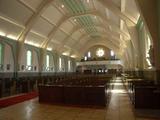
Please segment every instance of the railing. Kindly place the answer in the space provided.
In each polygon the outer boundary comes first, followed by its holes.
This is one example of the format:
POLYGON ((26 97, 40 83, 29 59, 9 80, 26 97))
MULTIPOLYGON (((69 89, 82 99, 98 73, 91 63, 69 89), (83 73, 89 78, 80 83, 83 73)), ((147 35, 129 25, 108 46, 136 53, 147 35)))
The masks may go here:
POLYGON ((81 62, 77 62, 77 66, 90 65, 123 65, 121 61, 119 60, 105 60, 103 61, 89 61, 81 62))

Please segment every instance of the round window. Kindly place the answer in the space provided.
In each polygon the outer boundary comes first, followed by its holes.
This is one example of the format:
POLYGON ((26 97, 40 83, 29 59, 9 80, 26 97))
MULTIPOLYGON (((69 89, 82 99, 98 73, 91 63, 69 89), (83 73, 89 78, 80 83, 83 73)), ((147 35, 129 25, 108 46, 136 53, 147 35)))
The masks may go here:
POLYGON ((99 58, 100 57, 104 56, 105 52, 103 48, 98 48, 96 52, 96 54, 99 58))

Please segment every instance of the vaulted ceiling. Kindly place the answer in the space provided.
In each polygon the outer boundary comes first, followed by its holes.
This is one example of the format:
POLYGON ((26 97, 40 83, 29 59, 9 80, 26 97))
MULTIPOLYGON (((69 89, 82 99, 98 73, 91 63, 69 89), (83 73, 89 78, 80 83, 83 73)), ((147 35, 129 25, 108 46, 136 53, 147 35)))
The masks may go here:
POLYGON ((0 35, 12 38, 21 42, 44 48, 50 50, 55 50, 63 54, 71 56, 78 57, 82 56, 86 49, 91 46, 96 45, 103 45, 111 49, 118 53, 126 46, 125 42, 131 40, 131 34, 128 30, 128 28, 136 25, 140 15, 138 11, 134 0, 0 0, 0 35))

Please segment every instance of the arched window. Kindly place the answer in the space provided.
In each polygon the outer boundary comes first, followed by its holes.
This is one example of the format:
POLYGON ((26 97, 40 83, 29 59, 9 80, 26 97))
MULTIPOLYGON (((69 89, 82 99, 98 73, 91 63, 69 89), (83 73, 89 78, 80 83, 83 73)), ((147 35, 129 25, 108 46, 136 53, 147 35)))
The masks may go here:
POLYGON ((91 52, 89 50, 88 54, 88 58, 92 57, 91 56, 91 52))
POLYGON ((61 72, 62 68, 62 60, 60 56, 59 61, 59 69, 61 72))
POLYGON ((27 66, 31 66, 32 64, 32 53, 29 49, 27 52, 27 66))
POLYGON ((115 54, 113 50, 111 50, 110 53, 111 56, 113 57, 115 54))
POLYGON ((51 64, 50 62, 51 67, 51 71, 55 71, 55 61, 54 56, 51 56, 51 60, 50 58, 51 64))
POLYGON ((0 44, 0 64, 2 64, 2 44, 0 44))
POLYGON ((84 58, 85 62, 87 60, 87 56, 85 56, 84 58))
POLYGON ((69 59, 68 64, 68 71, 71 71, 71 61, 69 59))
POLYGON ((46 55, 46 66, 48 69, 50 62, 50 56, 48 55, 46 55))

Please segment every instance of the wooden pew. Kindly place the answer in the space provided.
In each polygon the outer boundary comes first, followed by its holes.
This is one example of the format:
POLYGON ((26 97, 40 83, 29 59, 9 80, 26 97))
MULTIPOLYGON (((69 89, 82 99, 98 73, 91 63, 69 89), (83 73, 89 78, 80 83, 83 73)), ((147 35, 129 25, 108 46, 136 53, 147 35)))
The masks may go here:
POLYGON ((39 102, 54 103, 64 103, 64 92, 63 94, 64 90, 63 91, 64 87, 62 86, 60 86, 56 85, 58 86, 54 85, 39 85, 39 102))
POLYGON ((106 102, 107 104, 106 97, 107 99, 105 92, 105 86, 86 86, 85 89, 85 94, 86 104, 89 105, 93 105, 106 106, 106 102))
POLYGON ((84 93, 85 93, 85 90, 83 86, 72 86, 66 85, 68 86, 64 86, 64 103, 67 104, 81 105, 85 105, 86 104, 85 101, 85 97, 86 97, 84 93))
POLYGON ((40 102, 55 103, 69 104, 78 105, 90 105, 105 106, 107 102, 107 94, 104 92, 107 91, 111 77, 102 76, 84 75, 86 76, 66 77, 67 78, 61 77, 62 78, 58 77, 57 78, 56 80, 55 77, 51 84, 48 85, 46 84, 39 85, 39 100, 40 102))
POLYGON ((135 86, 134 91, 134 104, 135 108, 141 108, 156 109, 160 109, 160 86, 151 85, 153 86, 151 86, 148 85, 144 86, 135 86))

